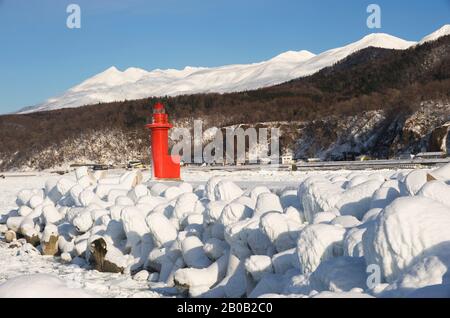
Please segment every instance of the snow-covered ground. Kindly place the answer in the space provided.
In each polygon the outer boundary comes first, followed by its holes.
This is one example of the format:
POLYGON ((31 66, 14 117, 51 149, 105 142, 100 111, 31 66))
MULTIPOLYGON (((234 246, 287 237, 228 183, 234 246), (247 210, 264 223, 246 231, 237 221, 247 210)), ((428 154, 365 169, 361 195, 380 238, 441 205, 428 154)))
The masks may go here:
MULTIPOLYGON (((8 243, 0 240, 0 284, 14 278, 32 274, 49 274, 59 277, 71 288, 77 288, 96 294, 101 297, 159 297, 163 295, 151 290, 147 281, 133 280, 130 275, 126 275, 114 273, 102 273, 97 271, 82 268, 77 265, 69 265, 62 263, 60 257, 44 256, 39 254, 23 252, 16 248, 10 248, 8 243)), ((266 185, 274 189, 279 189, 287 185, 294 188, 299 185, 300 180, 305 178, 309 175, 304 173, 263 171, 258 173, 250 172, 229 173, 225 171, 205 172, 200 171, 190 172, 183 172, 183 180, 196 185, 205 184, 212 175, 225 177, 236 182, 243 187, 266 185)), ((47 172, 27 172, 25 173, 5 173, 8 177, 0 180, 0 215, 7 213, 13 209, 17 209, 16 198, 20 190, 24 189, 43 188, 47 179, 60 177, 58 175, 47 172)), ((27 296, 26 292, 22 290, 17 294, 8 287, 11 296, 27 296)), ((27 277, 28 290, 33 290, 33 285, 29 278, 27 277)), ((124 171, 111 171, 108 175, 120 175, 124 171)), ((41 293, 39 289, 29 296, 40 297, 41 293)), ((144 180, 150 179, 150 173, 143 172, 144 180)), ((68 295, 74 297, 84 297, 82 293, 68 295)), ((75 176, 72 172, 69 176, 75 176)), ((0 233, 0 239, 4 237, 0 233)), ((46 281, 49 277, 43 277, 46 281)), ((0 287, 0 295, 3 292, 0 287)))
POLYGON ((436 170, 301 172, 275 171, 183 171, 183 182, 152 182, 148 173, 112 171, 106 175, 89 173, 85 168, 64 176, 39 173, 33 176, 14 174, 0 180, 0 227, 2 235, 0 246, 0 296, 55 296, 55 289, 60 296, 91 297, 160 297, 164 296, 223 297, 406 297, 424 296, 450 297, 450 278, 447 272, 450 260, 450 165, 436 170), (112 273, 99 271, 118 271, 123 273, 112 273))

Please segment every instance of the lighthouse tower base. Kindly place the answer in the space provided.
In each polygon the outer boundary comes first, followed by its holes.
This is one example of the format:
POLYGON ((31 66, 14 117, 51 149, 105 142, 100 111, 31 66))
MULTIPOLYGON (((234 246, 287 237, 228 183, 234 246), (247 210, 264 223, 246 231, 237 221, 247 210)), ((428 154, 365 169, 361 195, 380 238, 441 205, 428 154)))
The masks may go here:
POLYGON ((168 154, 168 130, 173 127, 168 121, 168 116, 165 112, 164 106, 160 103, 154 104, 153 115, 153 123, 145 126, 151 131, 152 177, 159 180, 180 180, 180 156, 173 156, 168 154))

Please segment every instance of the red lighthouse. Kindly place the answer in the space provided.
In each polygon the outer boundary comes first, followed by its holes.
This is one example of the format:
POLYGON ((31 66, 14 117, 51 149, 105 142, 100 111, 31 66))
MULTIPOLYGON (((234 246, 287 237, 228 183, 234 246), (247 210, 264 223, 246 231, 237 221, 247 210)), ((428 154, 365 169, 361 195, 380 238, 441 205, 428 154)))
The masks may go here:
POLYGON ((152 165, 153 173, 153 177, 159 179, 180 179, 180 156, 172 156, 168 154, 168 130, 173 127, 168 120, 168 114, 165 113, 165 109, 162 103, 155 103, 153 110, 153 123, 145 126, 151 130, 152 165))

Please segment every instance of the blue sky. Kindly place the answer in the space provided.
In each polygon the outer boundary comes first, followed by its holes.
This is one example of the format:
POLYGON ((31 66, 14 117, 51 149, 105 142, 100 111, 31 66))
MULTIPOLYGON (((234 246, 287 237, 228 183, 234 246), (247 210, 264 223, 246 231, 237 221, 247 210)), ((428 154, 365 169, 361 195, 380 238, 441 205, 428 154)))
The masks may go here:
POLYGON ((196 66, 216 66, 235 63, 249 63, 268 59, 284 51, 306 49, 316 53, 352 42, 373 31, 366 27, 366 9, 369 4, 376 3, 382 7, 382 29, 375 32, 384 32, 409 40, 417 40, 445 24, 450 23, 450 0, 434 0, 430 1, 410 0, 187 0, 0 0, 0 113, 6 113, 41 102, 114 65, 122 70, 132 66, 150 70, 156 68, 182 68, 187 65, 196 66), (71 2, 81 6, 81 29, 67 29, 66 24, 66 8, 71 2))

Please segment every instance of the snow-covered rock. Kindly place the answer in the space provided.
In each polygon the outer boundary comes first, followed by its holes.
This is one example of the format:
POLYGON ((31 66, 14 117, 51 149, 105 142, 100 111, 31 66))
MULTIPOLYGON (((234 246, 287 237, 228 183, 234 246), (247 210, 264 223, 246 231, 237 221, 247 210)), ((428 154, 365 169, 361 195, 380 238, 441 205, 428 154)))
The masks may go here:
POLYGON ((156 246, 160 247, 169 244, 177 238, 177 231, 173 224, 163 215, 158 213, 150 213, 146 218, 146 222, 150 233, 156 246))
POLYGON ((243 190, 232 182, 219 177, 211 178, 204 187, 194 189, 189 183, 142 183, 142 177, 131 171, 119 176, 95 175, 85 169, 80 169, 71 177, 53 178, 45 183, 45 188, 19 191, 16 201, 18 207, 3 216, 0 231, 10 243, 9 247, 21 257, 61 254, 61 261, 77 268, 94 266, 97 270, 131 275, 123 283, 137 284, 147 281, 151 287, 172 295, 180 293, 195 297, 367 297, 364 291, 383 297, 413 297, 423 295, 445 295, 450 281, 447 271, 450 261, 448 250, 450 220, 449 185, 442 177, 446 169, 440 172, 441 179, 428 177, 418 172, 368 174, 356 171, 346 175, 325 173, 303 180, 297 190, 285 189, 273 191, 260 186, 243 190), (366 286, 370 272, 366 272, 367 265, 379 265, 381 272, 381 284, 374 286, 366 286))
POLYGON ((253 214, 262 216, 261 215, 267 212, 276 211, 281 212, 279 213, 283 212, 283 208, 280 201, 280 198, 276 195, 272 193, 261 193, 258 197, 257 199, 255 209, 253 214))
POLYGON ((441 203, 445 205, 450 208, 450 186, 445 183, 441 181, 430 181, 425 184, 419 191, 416 195, 426 197, 441 203))
POLYGON ((250 274, 255 281, 258 282, 267 274, 269 273, 273 273, 273 270, 271 258, 267 256, 263 255, 253 255, 245 261, 245 267, 246 271, 250 274))
POLYGON ((361 220, 366 212, 370 209, 372 197, 375 191, 379 189, 382 183, 377 180, 370 180, 352 187, 341 195, 338 201, 335 206, 339 210, 341 215, 350 215, 355 217, 360 220, 361 220))
POLYGON ((408 192, 411 196, 415 195, 423 186, 427 181, 427 172, 422 170, 415 170, 411 172, 410 172, 406 178, 405 181, 405 185, 408 192))
POLYGON ((343 255, 343 241, 345 233, 345 229, 337 226, 324 224, 316 224, 305 227, 300 234, 297 245, 297 254, 301 268, 302 273, 311 273, 319 266, 321 262, 331 258, 343 255))
POLYGON ((217 201, 221 201, 230 202, 239 197, 243 194, 243 192, 241 188, 234 183, 230 181, 226 180, 222 180, 217 183, 217 184, 214 189, 214 194, 216 202, 217 201))
POLYGON ((428 173, 433 179, 440 180, 445 182, 450 180, 450 164, 447 164, 443 166, 432 171, 428 173))
POLYGON ((450 208, 436 201, 423 197, 413 197, 411 198, 400 198, 384 209, 375 221, 369 223, 366 231, 363 236, 364 255, 367 264, 375 264, 379 265, 383 276, 387 282, 392 282, 398 278, 414 261, 418 257, 422 257, 431 251, 429 250, 439 244, 450 240, 450 208))
POLYGON ((269 238, 272 243, 276 248, 278 252, 281 252, 296 247, 298 238, 300 231, 303 227, 302 224, 296 222, 292 220, 285 215, 278 212, 269 212, 261 217, 260 224, 260 228, 263 233, 269 238))
POLYGON ((311 288, 318 291, 344 292, 348 292, 355 288, 366 289, 366 265, 363 258, 345 257, 337 257, 320 263, 320 264, 310 277, 311 288))
POLYGON ((305 218, 307 222, 312 223, 316 213, 328 211, 334 208, 339 200, 343 191, 342 188, 332 183, 328 180, 322 177, 311 177, 304 181, 300 186, 298 190, 298 196, 304 211, 305 218))

